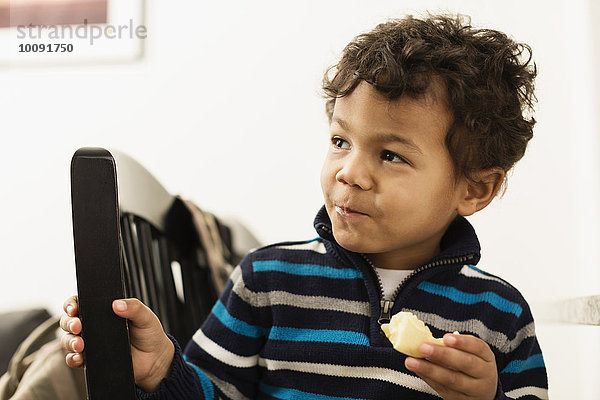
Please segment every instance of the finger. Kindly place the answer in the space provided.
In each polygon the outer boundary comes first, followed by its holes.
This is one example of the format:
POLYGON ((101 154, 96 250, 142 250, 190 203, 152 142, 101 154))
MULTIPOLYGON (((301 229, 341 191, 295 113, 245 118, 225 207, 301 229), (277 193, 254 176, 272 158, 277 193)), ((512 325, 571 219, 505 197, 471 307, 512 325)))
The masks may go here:
POLYGON ((442 395, 445 392, 452 391, 465 397, 473 384, 474 379, 460 372, 446 368, 423 359, 408 357, 405 362, 405 366, 410 370, 418 374, 424 380, 435 390, 442 395))
POLYGON ((438 395, 444 399, 461 400, 473 400, 473 397, 469 397, 469 396, 459 392, 457 392, 434 381, 426 377, 416 374, 439 394, 438 395))
POLYGON ((63 309, 66 313, 68 315, 72 317, 74 317, 78 315, 78 297, 79 296, 75 295, 70 297, 65 301, 63 305, 63 309))
POLYGON ((495 362, 495 358, 494 354, 487 343, 480 339, 472 335, 450 334, 446 334, 443 339, 446 346, 464 351, 465 352, 472 354, 482 359, 487 362, 495 362))
POLYGON ((428 361, 446 368, 461 372, 474 378, 478 378, 484 375, 488 370, 487 366, 488 363, 481 358, 473 354, 458 349, 436 345, 426 344, 420 345, 419 350, 421 353, 428 361))
POLYGON ((83 367, 83 357, 81 354, 77 353, 68 353, 65 358, 66 363, 69 367, 74 368, 78 368, 83 367))
POLYGON ((76 334, 80 334, 82 329, 81 320, 77 317, 69 317, 63 314, 60 319, 60 324, 59 322, 60 328, 69 333, 76 334))
POLYGON ((61 346, 66 350, 71 353, 82 353, 84 349, 84 339, 79 336, 74 335, 70 334, 65 334, 61 339, 61 346))
POLYGON ((156 324, 157 318, 152 311, 139 300, 135 298, 123 299, 115 300, 112 304, 113 311, 119 316, 128 319, 133 326, 141 329, 150 327, 156 324))

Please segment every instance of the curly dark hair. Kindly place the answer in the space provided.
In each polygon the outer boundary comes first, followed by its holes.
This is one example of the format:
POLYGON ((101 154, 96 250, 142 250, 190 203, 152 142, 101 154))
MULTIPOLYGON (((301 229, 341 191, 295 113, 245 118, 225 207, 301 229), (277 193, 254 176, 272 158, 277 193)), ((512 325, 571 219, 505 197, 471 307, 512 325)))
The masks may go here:
POLYGON ((532 116, 534 104, 537 100, 534 94, 534 80, 537 73, 530 46, 516 42, 503 33, 495 30, 472 28, 469 16, 429 15, 424 20, 408 16, 402 19, 390 20, 377 26, 370 32, 358 35, 345 48, 339 62, 326 71, 323 81, 323 89, 326 100, 326 110, 330 123, 336 99, 350 94, 362 80, 368 82, 390 101, 405 95, 417 98, 426 94, 432 79, 440 78, 445 87, 446 100, 455 120, 446 135, 446 145, 453 160, 456 177, 464 176, 472 180, 474 172, 495 167, 508 171, 522 158, 536 122, 532 116))

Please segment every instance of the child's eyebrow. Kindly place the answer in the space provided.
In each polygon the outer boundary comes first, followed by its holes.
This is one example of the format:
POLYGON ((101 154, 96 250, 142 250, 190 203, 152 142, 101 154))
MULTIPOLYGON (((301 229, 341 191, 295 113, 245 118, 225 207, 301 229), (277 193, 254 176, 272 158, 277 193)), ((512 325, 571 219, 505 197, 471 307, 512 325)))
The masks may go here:
MULTIPOLYGON (((423 153, 419 147, 411 139, 407 138, 391 133, 381 133, 377 135, 376 139, 378 142, 389 143, 400 143, 408 147, 415 152, 423 155, 423 153)), ((351 131, 349 124, 344 120, 336 116, 332 117, 332 123, 334 122, 338 124, 344 131, 351 131)))
POLYGON ((378 135, 378 140, 384 143, 388 143, 393 142, 400 143, 408 147, 415 152, 423 155, 423 153, 419 147, 410 139, 390 133, 382 133, 378 135))

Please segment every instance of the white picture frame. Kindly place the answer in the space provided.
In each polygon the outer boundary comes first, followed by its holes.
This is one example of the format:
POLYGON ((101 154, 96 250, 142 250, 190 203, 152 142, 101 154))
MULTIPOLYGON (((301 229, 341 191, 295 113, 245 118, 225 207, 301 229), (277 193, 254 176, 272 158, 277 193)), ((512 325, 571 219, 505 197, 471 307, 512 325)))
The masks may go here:
MULTIPOLYGON (((44 24, 38 21, 34 24, 13 26, 0 28, 0 68, 72 65, 77 64, 96 64, 132 62, 143 59, 145 44, 148 34, 145 22, 145 0, 107 0, 106 23, 85 20, 81 23, 64 25, 44 24)), ((55 0, 24 0, 46 2, 55 0)))

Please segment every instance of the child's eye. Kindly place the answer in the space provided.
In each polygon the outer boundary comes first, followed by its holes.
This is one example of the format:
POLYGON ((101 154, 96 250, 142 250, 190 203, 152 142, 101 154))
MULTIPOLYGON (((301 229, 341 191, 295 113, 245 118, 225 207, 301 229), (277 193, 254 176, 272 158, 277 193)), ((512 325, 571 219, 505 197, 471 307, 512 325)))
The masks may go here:
POLYGON ((397 154, 393 152, 389 151, 383 151, 382 156, 383 161, 388 161, 396 163, 409 163, 404 158, 397 154))
POLYGON ((349 143, 345 140, 339 137, 334 137, 330 140, 332 140, 332 144, 336 147, 342 149, 349 149, 350 147, 349 143))

